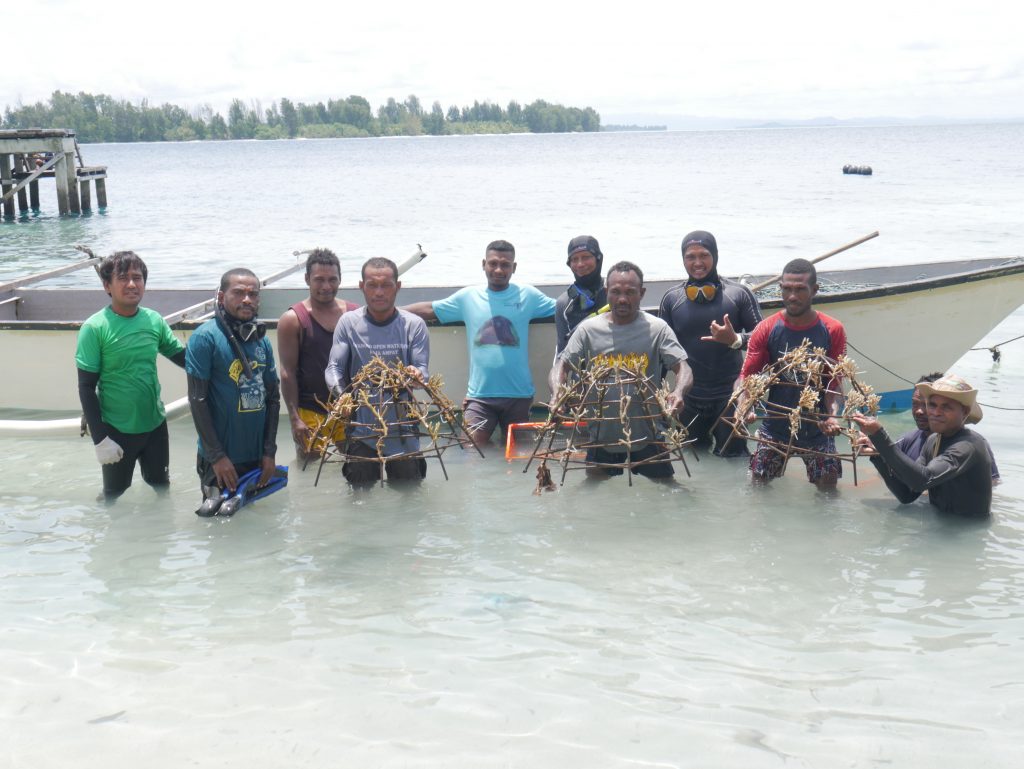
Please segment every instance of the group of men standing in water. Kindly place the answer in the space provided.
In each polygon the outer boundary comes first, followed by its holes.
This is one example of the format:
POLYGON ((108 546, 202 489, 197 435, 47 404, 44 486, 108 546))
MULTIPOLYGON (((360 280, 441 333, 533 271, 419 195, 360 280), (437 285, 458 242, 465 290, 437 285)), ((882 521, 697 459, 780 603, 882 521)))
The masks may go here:
MULTIPOLYGON (((167 432, 154 361, 160 353, 186 368, 190 406, 199 437, 197 467, 205 500, 237 486, 241 475, 258 469, 262 485, 274 475, 279 408, 283 398, 297 452, 303 456, 332 396, 340 395, 373 357, 402 364, 413 379, 425 383, 429 375, 429 338, 425 321, 465 322, 470 368, 463 423, 476 445, 485 446, 496 429, 527 421, 535 395, 528 358, 529 321, 555 315, 555 356, 549 382, 553 392, 569 376, 603 357, 625 355, 647 360, 644 374, 656 383, 670 370, 675 378, 667 402, 700 445, 723 457, 746 457, 755 482, 781 476, 785 463, 769 443, 790 441, 801 450, 810 482, 832 488, 842 473, 833 438, 839 432, 840 388, 832 385, 819 395, 820 422, 803 424, 793 437, 787 419, 763 419, 754 452, 720 419, 743 379, 759 372, 806 339, 836 360, 846 352, 843 324, 812 307, 818 287, 814 265, 799 258, 785 265, 780 282, 784 309, 764 320, 751 289, 718 275, 718 242, 708 231, 694 231, 683 239, 681 249, 686 280, 664 294, 657 318, 640 309, 645 292, 642 268, 628 261, 617 262, 603 275, 603 255, 597 240, 589 234, 571 239, 566 259, 574 281, 556 301, 531 286, 511 282, 516 269, 515 248, 503 239, 488 244, 482 263, 487 285, 467 287, 444 299, 398 308, 399 272, 393 261, 377 257, 363 264, 359 285, 366 303, 361 307, 336 299, 342 273, 337 257, 325 248, 311 252, 305 268, 309 295, 286 311, 278 323, 279 370, 263 323, 258 320, 260 282, 253 272, 239 267, 222 275, 214 317, 198 328, 184 348, 159 315, 141 306, 147 275, 145 264, 133 252, 118 252, 104 260, 100 275, 112 303, 83 323, 76 357, 81 401, 103 471, 105 497, 112 501, 128 487, 137 461, 148 484, 160 489, 169 484, 167 432)), ((876 452, 872 460, 898 499, 909 501, 928 489, 933 505, 954 512, 988 514, 992 489, 978 490, 978 477, 990 478, 992 462, 983 440, 964 425, 981 418, 974 389, 947 376, 927 385, 928 412, 933 431, 916 460, 888 439, 876 419, 854 417, 876 452)), ((418 480, 426 475, 426 462, 417 455, 418 437, 396 417, 384 439, 386 463, 347 461, 342 470, 352 484, 374 483, 386 472, 390 480, 418 480)), ((622 436, 607 435, 587 454, 588 474, 605 476, 623 472, 622 436)), ((628 437, 628 458, 634 462, 657 455, 660 437, 649 422, 638 421, 628 437)), ((378 442, 355 419, 351 435, 330 435, 352 459, 376 457, 378 442)), ((773 386, 766 396, 771 403, 793 407, 800 388, 773 386)), ((671 461, 638 464, 636 471, 655 479, 672 476, 671 461)), ((737 413, 748 424, 755 419, 753 406, 739 399, 737 413)))

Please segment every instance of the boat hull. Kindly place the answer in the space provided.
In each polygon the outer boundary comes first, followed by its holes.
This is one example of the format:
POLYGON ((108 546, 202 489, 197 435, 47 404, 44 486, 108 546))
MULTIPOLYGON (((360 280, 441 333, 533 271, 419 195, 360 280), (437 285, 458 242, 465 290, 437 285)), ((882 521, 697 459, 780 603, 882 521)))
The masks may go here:
MULTIPOLYGON (((843 322, 850 345, 849 353, 863 372, 860 378, 882 396, 883 409, 907 409, 913 383, 921 374, 947 369, 1020 305, 1024 299, 1024 260, 1006 260, 971 260, 949 265, 915 265, 820 274, 822 283, 837 280, 865 284, 863 288, 817 296, 815 307, 843 322), (904 279, 880 282, 886 276, 904 279)), ((0 409, 4 417, 44 418, 32 412, 69 414, 79 411, 74 361, 77 332, 82 319, 106 304, 106 296, 98 290, 39 289, 23 291, 18 319, 0 317, 0 355, 10 368, 0 393, 0 409), (58 309, 78 319, 59 318, 58 309)), ((458 403, 463 397, 468 376, 468 355, 464 327, 432 325, 431 330, 431 370, 444 376, 446 392, 458 403)), ((539 401, 547 398, 546 380, 553 356, 555 329, 551 319, 530 324, 530 363, 539 401)), ((209 291, 149 290, 145 304, 165 314, 210 297, 209 291)), ((185 397, 185 374, 163 358, 158 363, 165 403, 185 397)), ((304 289, 266 289, 263 300, 264 317, 275 318, 304 295, 304 289)), ((403 289, 399 301, 411 302, 443 297, 458 287, 418 287, 403 289)), ((673 282, 649 282, 646 300, 655 305, 673 282)), ((187 319, 173 325, 183 343, 200 321, 187 319)), ((778 301, 762 301, 765 316, 779 308, 778 301)), ((269 321, 270 335, 276 349, 276 323, 269 321)), ((554 296, 563 286, 540 286, 554 296)), ((359 298, 349 289, 351 299, 359 298)))

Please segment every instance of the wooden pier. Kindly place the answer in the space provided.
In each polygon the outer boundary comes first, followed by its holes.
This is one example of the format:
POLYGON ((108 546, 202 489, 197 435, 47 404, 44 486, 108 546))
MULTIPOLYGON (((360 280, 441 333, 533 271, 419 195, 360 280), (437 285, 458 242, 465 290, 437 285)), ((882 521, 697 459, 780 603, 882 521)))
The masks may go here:
POLYGON ((38 182, 39 178, 55 178, 59 214, 79 214, 92 208, 91 181, 95 187, 97 207, 104 208, 107 204, 105 183, 106 166, 84 166, 74 131, 66 129, 32 129, 0 130, 0 189, 4 218, 16 217, 15 198, 18 209, 23 215, 40 208, 38 182))

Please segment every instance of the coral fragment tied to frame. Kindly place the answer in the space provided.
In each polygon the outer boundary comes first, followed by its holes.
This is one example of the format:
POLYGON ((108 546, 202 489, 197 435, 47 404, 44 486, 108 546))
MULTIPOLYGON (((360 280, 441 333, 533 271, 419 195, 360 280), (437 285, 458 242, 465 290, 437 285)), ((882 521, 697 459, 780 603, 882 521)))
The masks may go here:
POLYGON ((396 460, 437 458, 446 481, 448 477, 442 456, 449 447, 472 448, 480 453, 466 431, 459 412, 443 391, 443 378, 435 373, 426 382, 415 367, 403 365, 398 359, 392 365, 375 355, 352 379, 346 390, 326 405, 327 414, 311 436, 307 448, 320 455, 317 483, 324 465, 331 462, 378 463, 383 485, 385 463, 396 460), (370 451, 352 452, 353 442, 358 442, 370 451), (336 443, 330 438, 344 430, 345 439, 336 443))
POLYGON ((849 416, 855 412, 878 414, 880 399, 871 386, 856 379, 858 372, 855 360, 845 355, 836 360, 827 356, 824 349, 812 346, 806 338, 800 346, 789 350, 778 360, 768 365, 759 373, 747 376, 732 396, 719 421, 730 426, 734 439, 753 440, 784 457, 783 469, 792 456, 828 456, 851 462, 856 486, 856 459, 861 453, 857 441, 859 433, 849 422, 849 416), (851 447, 849 452, 828 453, 796 445, 801 428, 818 425, 830 417, 825 408, 827 396, 839 399, 844 406, 836 418, 847 422, 839 431, 850 439, 851 447), (753 435, 748 432, 745 416, 751 412, 764 419, 785 420, 788 424, 789 439, 785 441, 772 438, 762 430, 753 435), (793 405, 776 403, 768 399, 774 387, 791 390, 785 400, 793 405))
POLYGON ((682 449, 693 443, 669 404, 670 389, 665 381, 658 388, 645 373, 648 364, 647 355, 598 355, 581 366, 570 366, 566 381, 560 385, 549 406, 549 419, 537 427, 537 435, 533 451, 523 471, 527 472, 534 460, 539 460, 537 493, 554 488, 547 465, 550 460, 561 467, 561 486, 569 469, 612 468, 623 470, 632 486, 632 477, 640 467, 665 462, 680 462, 688 477, 690 473, 682 449), (594 450, 600 450, 599 461, 594 450))

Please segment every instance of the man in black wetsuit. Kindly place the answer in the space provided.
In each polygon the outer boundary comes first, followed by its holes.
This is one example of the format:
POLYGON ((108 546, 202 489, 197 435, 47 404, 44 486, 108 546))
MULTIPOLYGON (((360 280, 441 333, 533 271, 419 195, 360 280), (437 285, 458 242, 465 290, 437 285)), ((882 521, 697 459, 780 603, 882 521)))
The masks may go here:
MULTIPOLYGON (((896 447, 912 460, 917 460, 921 454, 925 440, 931 433, 927 413, 927 401, 925 395, 915 386, 911 400, 911 413, 917 427, 905 433, 895 441, 896 447)), ((993 487, 1000 482, 1000 474, 990 446, 986 439, 985 442, 991 467, 991 472, 993 487)), ((861 435, 857 442, 861 449, 863 455, 869 456, 875 452, 867 436, 861 435)), ((917 385, 934 382, 945 376, 941 371, 924 375, 917 380, 917 385)))
POLYGON ((985 517, 990 516, 992 491, 991 468, 986 442, 980 435, 966 428, 966 424, 981 421, 982 412, 976 401, 978 391, 957 375, 948 375, 932 383, 922 382, 916 386, 927 399, 928 420, 931 433, 925 440, 919 457, 915 462, 895 445, 877 419, 859 414, 852 415, 852 419, 870 439, 879 455, 870 457, 887 486, 900 502, 906 504, 918 498, 922 492, 928 491, 929 502, 942 512, 968 516, 985 517))
POLYGON ((567 264, 573 273, 574 283, 557 298, 554 317, 556 326, 556 354, 560 354, 565 347, 573 331, 582 320, 606 310, 607 304, 606 290, 601 274, 603 256, 597 240, 591 236, 581 235, 572 239, 568 246, 567 264))
POLYGON ((714 436, 714 454, 725 457, 744 456, 748 454, 746 442, 734 437, 730 441, 731 431, 728 425, 718 422, 729 401, 743 362, 743 356, 750 334, 762 318, 757 302, 750 289, 738 283, 720 277, 717 272, 718 252, 716 240, 712 234, 704 231, 693 231, 682 240, 683 265, 688 277, 686 281, 670 289, 662 299, 658 315, 670 325, 687 354, 695 383, 687 398, 681 420, 699 445, 709 446, 714 436))

